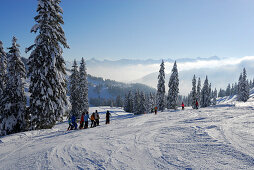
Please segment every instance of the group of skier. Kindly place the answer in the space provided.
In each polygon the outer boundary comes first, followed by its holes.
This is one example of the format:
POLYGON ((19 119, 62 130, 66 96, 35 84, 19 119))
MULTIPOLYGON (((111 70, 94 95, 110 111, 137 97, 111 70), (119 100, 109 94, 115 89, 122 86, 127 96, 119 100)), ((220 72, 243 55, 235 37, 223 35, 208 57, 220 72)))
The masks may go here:
MULTIPOLYGON (((82 113, 80 120, 80 124, 79 129, 87 129, 88 127, 89 118, 91 120, 91 124, 90 128, 92 128, 98 126, 99 126, 99 121, 100 117, 98 112, 96 109, 96 111, 92 113, 90 117, 89 116, 89 115, 88 111, 82 113)), ((69 126, 67 130, 71 130, 75 129, 75 131, 78 127, 76 120, 76 118, 73 114, 70 118, 69 116, 68 124, 69 122, 69 126)), ((106 114, 106 124, 109 124, 110 122, 110 117, 111 115, 109 111, 107 111, 106 114)))
MULTIPOLYGON (((90 129, 91 128, 98 126, 99 126, 99 121, 100 117, 98 112, 96 109, 95 113, 94 111, 90 117, 88 111, 82 113, 80 121, 80 124, 79 129, 87 129, 88 127, 89 118, 91 121, 90 129)), ((76 117, 73 115, 68 119, 69 126, 67 130, 71 130, 79 128, 78 127, 78 125, 76 121, 76 117)), ((109 124, 110 122, 110 117, 111 115, 109 111, 107 111, 106 114, 106 124, 109 124)), ((198 109, 199 105, 198 106, 198 102, 196 99, 195 108, 196 109, 198 109)), ((154 109, 154 113, 157 114, 157 112, 158 108, 156 106, 154 109)), ((184 105, 183 101, 181 105, 182 106, 182 110, 184 110, 185 105, 184 105)))

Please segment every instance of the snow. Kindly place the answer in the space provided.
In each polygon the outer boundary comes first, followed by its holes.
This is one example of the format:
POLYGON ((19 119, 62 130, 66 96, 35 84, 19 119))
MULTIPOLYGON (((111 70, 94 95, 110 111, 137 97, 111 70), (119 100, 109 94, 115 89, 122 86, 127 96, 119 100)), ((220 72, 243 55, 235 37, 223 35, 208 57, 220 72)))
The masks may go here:
MULTIPOLYGON (((183 110, 159 112, 157 115, 151 114, 147 114, 134 116, 133 114, 124 112, 121 108, 99 107, 93 107, 89 108, 90 113, 98 109, 101 119, 99 127, 80 130, 66 131, 68 124, 67 122, 57 124, 53 129, 31 131, 10 135, 0 138, 0 169, 254 169, 254 105, 250 106, 241 105, 241 102, 236 102, 236 105, 225 104, 194 110, 190 107, 183 110), (111 122, 109 125, 105 125, 105 113, 108 109, 112 115, 111 122)), ((251 97, 250 103, 254 102, 251 97)))

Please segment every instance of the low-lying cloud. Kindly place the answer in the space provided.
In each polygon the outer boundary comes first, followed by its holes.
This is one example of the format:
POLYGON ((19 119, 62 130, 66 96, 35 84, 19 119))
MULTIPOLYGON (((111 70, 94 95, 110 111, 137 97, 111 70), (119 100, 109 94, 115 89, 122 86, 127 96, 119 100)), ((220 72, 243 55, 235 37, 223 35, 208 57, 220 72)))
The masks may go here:
MULTIPOLYGON (((104 66, 102 61, 102 63, 98 65, 88 65, 88 73, 92 75, 123 82, 132 82, 142 78, 143 77, 152 73, 158 72, 160 67, 160 64, 156 63, 157 64, 137 64, 133 63, 133 65, 127 64, 129 65, 118 65, 104 66)), ((229 69, 234 74, 234 70, 239 67, 240 64, 243 68, 244 67, 244 63, 254 62, 254 56, 245 56, 247 57, 237 58, 230 58, 210 60, 198 60, 191 62, 181 62, 177 63, 179 72, 191 70, 210 69, 229 69)), ((172 62, 165 62, 165 73, 170 75, 173 64, 172 62)), ((223 72, 220 73, 223 74, 223 72)))

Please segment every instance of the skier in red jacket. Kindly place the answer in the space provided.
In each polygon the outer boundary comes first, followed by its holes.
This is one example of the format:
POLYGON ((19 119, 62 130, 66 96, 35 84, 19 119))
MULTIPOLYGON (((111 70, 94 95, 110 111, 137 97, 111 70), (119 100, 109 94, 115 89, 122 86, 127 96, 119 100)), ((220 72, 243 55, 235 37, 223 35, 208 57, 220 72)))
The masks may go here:
POLYGON ((198 101, 196 99, 196 109, 198 109, 198 101))
POLYGON ((184 103, 182 101, 182 110, 184 110, 184 103))
POLYGON ((85 112, 83 112, 81 118, 80 122, 80 126, 79 129, 83 129, 84 127, 84 116, 85 112))

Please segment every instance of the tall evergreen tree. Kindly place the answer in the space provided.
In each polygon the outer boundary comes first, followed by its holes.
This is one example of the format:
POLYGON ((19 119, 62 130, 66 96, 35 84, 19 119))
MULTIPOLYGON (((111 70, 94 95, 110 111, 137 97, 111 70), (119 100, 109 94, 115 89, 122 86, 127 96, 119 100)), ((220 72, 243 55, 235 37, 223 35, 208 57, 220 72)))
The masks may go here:
POLYGON ((6 82, 6 77, 7 71, 6 73, 7 67, 7 63, 6 54, 4 50, 2 41, 0 41, 0 104, 1 102, 1 98, 3 97, 3 93, 5 88, 6 82))
POLYGON ((177 109, 177 104, 179 89, 179 82, 177 66, 176 61, 175 61, 172 71, 169 81, 168 87, 169 85, 168 98, 168 108, 171 109, 177 109))
POLYGON ((200 103, 201 99, 201 81, 199 76, 198 80, 197 89, 197 97, 196 95, 198 103, 200 103))
POLYGON ((242 85, 243 87, 242 83, 243 83, 242 77, 243 79, 242 72, 239 77, 238 84, 237 98, 238 101, 242 101, 242 85))
POLYGON ((210 94, 209 89, 209 85, 207 76, 206 75, 206 79, 205 79, 203 87, 201 93, 201 107, 205 107, 209 106, 210 94))
POLYGON ((208 104, 210 107, 211 103, 211 102, 213 94, 211 84, 210 82, 209 87, 209 95, 208 104))
POLYGON ((38 15, 34 18, 37 23, 33 27, 31 31, 35 33, 39 31, 39 33, 35 40, 35 44, 29 47, 27 50, 28 51, 34 48, 29 58, 28 64, 29 68, 30 83, 29 92, 31 93, 30 100, 30 106, 29 111, 31 115, 31 123, 32 121, 31 129, 35 129, 50 128, 54 126, 57 120, 62 120, 62 116, 64 112, 64 107, 66 104, 66 79, 65 64, 64 60, 62 56, 63 51, 60 45, 63 45, 64 48, 69 48, 67 44, 64 32, 61 26, 64 23, 61 15, 63 12, 59 5, 61 1, 59 0, 38 0, 38 4, 37 11, 38 15))
POLYGON ((246 69, 244 67, 243 71, 240 85, 239 88, 240 86, 240 100, 244 102, 246 102, 249 98, 249 88, 248 84, 247 77, 246 69))
POLYGON ((155 95, 154 94, 150 92, 149 97, 149 111, 150 113, 153 109, 154 110, 156 103, 155 99, 155 95))
MULTIPOLYGON (((89 110, 88 93, 88 82, 87 78, 86 67, 85 62, 83 56, 80 64, 79 79, 79 97, 80 95, 79 100, 79 107, 81 112, 79 113, 83 113, 85 110, 85 112, 89 110)), ((81 116, 80 114, 79 116, 81 116)))
POLYGON ((116 107, 122 107, 123 103, 122 105, 122 99, 120 95, 119 94, 116 98, 115 103, 116 107))
POLYGON ((129 92, 126 96, 125 99, 124 110, 127 112, 131 112, 129 113, 133 112, 133 98, 132 93, 130 90, 129 92))
POLYGON ((133 112, 134 114, 138 114, 140 110, 140 93, 138 89, 135 93, 133 101, 133 112))
POLYGON ((212 94, 213 94, 212 103, 212 105, 216 105, 217 101, 216 99, 217 97, 217 92, 216 87, 215 89, 212 94))
POLYGON ((230 96, 231 94, 231 87, 229 83, 226 89, 226 96, 230 96))
POLYGON ((70 77, 70 100, 72 107, 70 114, 76 116, 74 117, 79 117, 81 113, 80 106, 80 88, 79 84, 80 80, 80 75, 78 71, 78 67, 76 61, 77 60, 74 60, 72 72, 71 76, 70 77))
POLYGON ((157 92, 157 103, 156 101, 158 108, 159 111, 163 111, 165 108, 165 74, 164 69, 165 71, 164 62, 162 59, 162 63, 161 63, 158 77, 157 92))
POLYGON ((26 126, 25 116, 26 112, 26 97, 24 91, 24 87, 26 75, 26 72, 24 64, 21 59, 19 48, 18 49, 19 45, 16 42, 17 40, 14 36, 12 42, 12 47, 8 48, 9 49, 8 68, 7 82, 2 101, 1 110, 2 114, 0 122, 1 126, 1 134, 4 135, 19 132, 23 130, 25 130, 26 126))
POLYGON ((191 93, 192 101, 192 108, 195 109, 196 107, 197 96, 196 89, 196 78, 194 74, 192 81, 192 89, 191 93))
POLYGON ((141 91, 140 96, 139 108, 137 109, 139 110, 138 113, 138 114, 142 114, 146 113, 147 108, 146 107, 146 101, 145 96, 143 91, 141 91))

